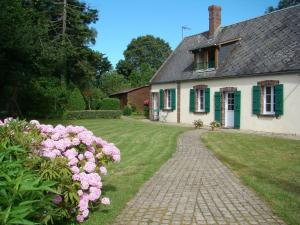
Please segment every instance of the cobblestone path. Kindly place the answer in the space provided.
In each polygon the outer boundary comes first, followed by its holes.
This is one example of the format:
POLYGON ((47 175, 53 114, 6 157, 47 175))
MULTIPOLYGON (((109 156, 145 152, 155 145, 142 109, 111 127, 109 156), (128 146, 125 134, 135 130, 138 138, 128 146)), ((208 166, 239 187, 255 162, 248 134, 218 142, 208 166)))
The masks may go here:
POLYGON ((228 225, 241 224, 267 224, 271 225, 280 224, 284 224, 284 222, 274 215, 268 206, 251 190, 243 185, 236 176, 213 155, 202 143, 200 139, 201 131, 196 130, 189 131, 181 135, 178 140, 176 153, 160 168, 150 180, 146 182, 134 198, 129 201, 122 212, 115 221, 115 224, 146 225, 156 225, 160 224, 167 225, 175 225, 180 224, 184 225, 197 224, 224 224, 228 225))

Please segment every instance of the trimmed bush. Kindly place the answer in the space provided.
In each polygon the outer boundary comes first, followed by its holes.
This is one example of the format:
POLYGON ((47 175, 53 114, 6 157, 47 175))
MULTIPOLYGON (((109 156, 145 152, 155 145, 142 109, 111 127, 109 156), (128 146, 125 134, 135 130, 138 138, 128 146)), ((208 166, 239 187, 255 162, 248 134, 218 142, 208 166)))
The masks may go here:
POLYGON ((74 110, 84 110, 86 107, 85 103, 84 98, 79 89, 78 88, 74 88, 69 97, 67 108, 67 109, 71 111, 74 110))
POLYGON ((120 108, 120 103, 119 99, 113 98, 105 98, 100 102, 100 106, 99 109, 102 110, 119 110, 120 108))
POLYGON ((196 120, 193 122, 193 123, 196 129, 199 129, 203 127, 203 125, 204 125, 202 120, 200 119, 196 120))
POLYGON ((111 119, 118 119, 120 118, 122 113, 121 112, 120 110, 82 110, 78 111, 67 111, 65 114, 65 119, 94 119, 98 118, 111 119))
POLYGON ((130 106, 128 106, 128 105, 124 107, 123 114, 125 116, 130 116, 132 114, 132 110, 130 106))

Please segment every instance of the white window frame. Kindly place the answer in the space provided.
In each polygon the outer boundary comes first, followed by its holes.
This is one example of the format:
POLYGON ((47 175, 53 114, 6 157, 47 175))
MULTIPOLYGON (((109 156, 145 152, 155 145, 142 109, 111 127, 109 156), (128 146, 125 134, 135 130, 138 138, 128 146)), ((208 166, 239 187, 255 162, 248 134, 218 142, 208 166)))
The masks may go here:
POLYGON ((268 115, 274 115, 275 113, 275 86, 273 85, 268 85, 263 87, 264 93, 264 101, 263 110, 263 114, 268 115), (269 86, 271 89, 271 104, 270 102, 271 106, 271 110, 269 111, 267 111, 267 93, 266 91, 269 86))
POLYGON ((171 97, 171 90, 170 89, 166 89, 165 92, 166 101, 166 105, 165 109, 171 109, 171 100, 172 102, 171 97))
POLYGON ((196 93, 197 105, 197 112, 205 112, 205 93, 204 89, 196 89, 196 93), (201 110, 201 103, 204 103, 202 104, 203 108, 201 110), (201 99, 201 91, 202 93, 202 102, 201 99))

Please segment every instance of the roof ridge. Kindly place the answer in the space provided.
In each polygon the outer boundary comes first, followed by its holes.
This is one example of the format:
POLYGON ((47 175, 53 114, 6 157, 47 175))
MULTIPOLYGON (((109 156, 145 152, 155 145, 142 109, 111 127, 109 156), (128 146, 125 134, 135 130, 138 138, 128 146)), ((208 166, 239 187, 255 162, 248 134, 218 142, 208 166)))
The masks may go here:
POLYGON ((283 11, 288 10, 292 8, 295 8, 300 6, 300 4, 296 4, 298 5, 295 5, 281 9, 270 12, 256 17, 244 20, 228 25, 223 27, 223 28, 232 26, 242 23, 247 22, 249 21, 258 19, 264 17, 270 16, 272 14, 278 13, 283 11))
MULTIPOLYGON (((277 10, 276 10, 272 12, 267 13, 253 18, 243 20, 229 25, 227 25, 223 27, 221 26, 222 29, 225 28, 249 21, 258 19, 262 17, 268 16, 272 14, 280 12, 291 9, 292 8, 300 7, 300 4, 295 5, 291 6, 281 9, 277 10)), ((184 37, 184 39, 191 38, 195 36, 200 35, 206 32, 207 32, 209 31, 205 31, 203 32, 198 33, 188 36, 184 37)))

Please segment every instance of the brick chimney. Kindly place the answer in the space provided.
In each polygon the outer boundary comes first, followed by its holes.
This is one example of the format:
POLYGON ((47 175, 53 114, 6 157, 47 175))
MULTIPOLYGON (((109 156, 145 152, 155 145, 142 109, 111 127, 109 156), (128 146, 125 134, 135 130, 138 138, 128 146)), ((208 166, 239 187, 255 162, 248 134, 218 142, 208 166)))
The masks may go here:
POLYGON ((210 37, 214 35, 215 30, 221 25, 221 7, 216 5, 212 5, 208 7, 209 15, 209 35, 210 37))

